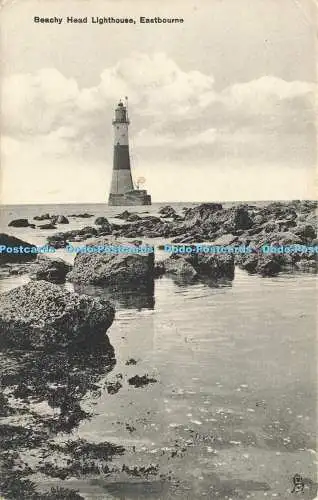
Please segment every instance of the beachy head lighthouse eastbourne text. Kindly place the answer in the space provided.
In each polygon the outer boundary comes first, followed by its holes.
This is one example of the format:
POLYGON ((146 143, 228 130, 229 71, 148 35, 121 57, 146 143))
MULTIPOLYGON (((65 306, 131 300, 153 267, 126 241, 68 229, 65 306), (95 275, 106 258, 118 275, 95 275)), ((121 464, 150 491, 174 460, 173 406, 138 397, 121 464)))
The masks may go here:
POLYGON ((33 20, 34 23, 71 24, 98 24, 100 25, 117 24, 180 24, 184 23, 184 18, 178 18, 162 17, 158 16, 154 17, 149 17, 141 16, 137 18, 131 17, 115 17, 111 16, 107 17, 106 16, 76 17, 71 16, 61 17, 53 16, 55 17, 44 17, 34 16, 33 20))

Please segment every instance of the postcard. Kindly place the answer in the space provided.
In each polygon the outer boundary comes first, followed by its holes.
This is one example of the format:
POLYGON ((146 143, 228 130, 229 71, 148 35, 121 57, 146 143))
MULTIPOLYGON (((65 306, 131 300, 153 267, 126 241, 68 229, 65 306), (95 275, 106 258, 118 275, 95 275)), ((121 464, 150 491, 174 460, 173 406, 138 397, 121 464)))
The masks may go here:
POLYGON ((312 0, 103 0, 9 0, 1 2, 1 113, 0 356, 1 364, 0 427, 0 497, 7 500, 42 499, 220 500, 317 499, 317 228, 317 4, 312 0))

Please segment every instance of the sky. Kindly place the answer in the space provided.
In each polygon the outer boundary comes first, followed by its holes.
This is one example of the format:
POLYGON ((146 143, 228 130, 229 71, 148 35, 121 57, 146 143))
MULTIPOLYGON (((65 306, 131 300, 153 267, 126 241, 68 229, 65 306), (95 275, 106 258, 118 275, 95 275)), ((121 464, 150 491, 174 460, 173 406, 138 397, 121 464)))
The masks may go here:
POLYGON ((315 181, 317 161, 317 134, 315 120, 317 10, 314 0, 193 0, 104 0, 8 0, 1 3, 0 19, 1 27, 1 203, 95 203, 107 201, 112 171, 113 143, 112 117, 117 100, 127 95, 129 99, 131 160, 134 180, 142 175, 146 180, 145 187, 156 201, 211 201, 297 199, 315 197, 315 181), (91 17, 134 17, 136 24, 119 25, 91 23, 91 17), (184 18, 183 24, 139 24, 139 16, 184 18), (33 23, 35 17, 63 17, 62 24, 33 23), (88 23, 66 23, 67 16, 88 17, 88 23))

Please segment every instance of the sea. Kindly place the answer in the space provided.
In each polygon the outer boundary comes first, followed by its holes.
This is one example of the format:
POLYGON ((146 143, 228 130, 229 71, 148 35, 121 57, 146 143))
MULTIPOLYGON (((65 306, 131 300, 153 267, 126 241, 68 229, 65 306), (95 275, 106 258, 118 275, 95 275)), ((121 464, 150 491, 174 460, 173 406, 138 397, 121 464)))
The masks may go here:
MULTIPOLYGON (((71 438, 98 443, 107 441, 125 447, 125 454, 113 458, 113 465, 147 467, 151 464, 157 465, 162 477, 114 477, 101 474, 95 477, 69 478, 64 481, 43 476, 39 479, 39 488, 61 485, 78 490, 83 497, 89 499, 224 499, 231 500, 238 499, 290 498, 313 499, 317 497, 317 456, 316 452, 317 396, 317 309, 317 283, 315 275, 310 273, 282 273, 275 277, 261 278, 236 268, 233 282, 216 286, 202 283, 183 284, 165 276, 156 280, 151 296, 120 293, 110 298, 116 306, 116 318, 107 333, 115 352, 116 362, 107 378, 121 381, 119 392, 112 394, 105 389, 98 395, 86 395, 80 406, 92 413, 72 433, 71 438), (154 381, 142 387, 134 387, 126 381, 133 376, 146 374, 154 381), (293 479, 296 473, 302 477, 303 490, 298 494, 293 492, 293 479), (137 364, 126 364, 128 359, 134 359, 137 364)), ((57 231, 7 227, 8 221, 18 218, 31 218, 44 213, 69 215, 87 212, 95 216, 90 219, 70 218, 70 224, 58 226, 61 231, 92 225, 96 216, 106 216, 111 222, 124 208, 90 204, 86 205, 37 205, 3 206, 1 212, 1 230, 37 245, 43 245, 47 236, 57 231)), ((28 281, 24 274, 1 278, 0 291, 4 292, 28 281)), ((147 207, 124 207, 139 214, 156 214, 162 203, 147 207)), ((169 203, 178 212, 195 204, 169 203)), ((62 249, 55 254, 70 261, 73 257, 62 249)), ((86 293, 103 295, 103 291, 90 286, 86 293)), ((160 238, 148 242, 161 244, 160 238)))

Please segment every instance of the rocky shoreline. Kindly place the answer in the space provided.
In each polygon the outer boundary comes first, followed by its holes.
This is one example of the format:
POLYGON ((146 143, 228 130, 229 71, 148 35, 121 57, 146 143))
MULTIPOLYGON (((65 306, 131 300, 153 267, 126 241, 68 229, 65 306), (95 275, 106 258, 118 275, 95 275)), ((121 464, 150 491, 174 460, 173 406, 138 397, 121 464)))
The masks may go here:
MULTIPOLYGON (((4 389, 0 399, 2 456, 0 465, 2 489, 5 498, 56 499, 78 499, 83 497, 74 491, 63 488, 54 488, 49 492, 38 492, 32 479, 38 473, 61 479, 102 473, 107 476, 120 473, 145 479, 151 476, 165 482, 168 477, 160 477, 156 463, 133 468, 126 465, 120 472, 111 464, 112 456, 123 454, 124 448, 107 442, 96 445, 81 440, 68 442, 60 447, 53 440, 59 432, 69 433, 89 416, 80 406, 83 396, 101 391, 99 380, 107 375, 116 362, 113 349, 107 335, 115 316, 114 306, 106 298, 66 291, 64 282, 70 282, 80 291, 91 285, 109 289, 109 296, 116 295, 116 290, 127 289, 136 294, 141 288, 153 289, 154 281, 164 275, 170 276, 179 283, 206 281, 214 283, 231 282, 235 277, 235 266, 264 277, 277 275, 281 272, 317 272, 317 254, 313 252, 273 255, 265 255, 256 251, 250 254, 216 255, 195 254, 185 255, 173 254, 158 263, 153 252, 118 254, 78 253, 72 265, 52 256, 29 254, 0 254, 1 275, 27 274, 30 282, 1 295, 0 324, 1 353, 4 361, 2 383, 4 389), (32 467, 20 454, 26 450, 41 450, 42 459, 32 467), (50 417, 42 417, 31 410, 34 402, 45 402, 54 414, 50 417), (60 457, 61 465, 53 465, 48 458, 51 454, 60 457)), ((298 244, 312 246, 317 245, 317 203, 312 201, 274 202, 261 207, 246 204, 224 209, 219 203, 205 203, 178 213, 170 206, 163 207, 157 217, 125 211, 117 216, 121 223, 112 223, 105 217, 96 218, 93 225, 76 230, 53 233, 47 240, 47 244, 59 250, 74 242, 84 242, 88 245, 123 244, 138 248, 149 238, 161 237, 173 245, 191 245, 204 242, 215 245, 248 245, 256 249, 265 244, 280 245, 298 244)), ((158 382, 152 376, 135 374, 126 383, 141 389, 145 385, 158 382)), ((33 218, 37 221, 47 220, 52 230, 59 224, 68 224, 67 217, 40 214, 33 218)), ((25 241, 8 234, 0 234, 0 245, 34 247, 25 241)), ((104 383, 109 395, 115 395, 124 383, 120 378, 104 383)), ((26 218, 10 221, 9 227, 33 227, 26 218)), ((70 217, 93 218, 92 214, 74 214, 70 217)), ((136 360, 127 360, 127 365, 135 366, 136 360)))
MULTIPOLYGON (((251 273, 255 273, 265 276, 273 276, 282 271, 317 270, 317 254, 313 252, 296 252, 292 254, 265 255, 256 250, 265 245, 299 245, 316 246, 318 242, 317 237, 317 201, 292 201, 290 202, 274 202, 261 207, 253 205, 243 204, 230 208, 224 208, 218 203, 205 203, 189 209, 184 208, 179 214, 170 206, 161 207, 158 216, 134 214, 126 210, 116 216, 122 224, 110 223, 105 216, 94 219, 94 226, 86 226, 80 229, 53 233, 47 240, 47 244, 54 249, 66 248, 70 243, 86 242, 87 245, 123 244, 123 239, 129 239, 131 245, 143 245, 142 241, 133 239, 164 238, 169 243, 176 245, 192 245, 204 242, 217 246, 229 245, 236 246, 248 246, 254 248, 253 255, 236 253, 232 257, 225 260, 224 256, 209 257, 214 263, 209 266, 206 255, 194 256, 172 255, 159 265, 149 263, 152 257, 148 256, 147 277, 154 278, 165 273, 196 278, 211 274, 211 268, 218 262, 218 271, 215 278, 222 277, 222 261, 226 262, 224 268, 223 277, 230 277, 233 273, 232 268, 234 264, 251 273)), ((69 273, 67 280, 90 283, 101 281, 105 285, 102 278, 103 273, 114 275, 113 281, 127 281, 127 262, 135 261, 128 266, 138 268, 144 260, 136 255, 130 257, 94 255, 76 255, 74 267, 69 273), (98 271, 93 280, 90 273, 93 269, 98 271), (115 271, 113 267, 121 265, 121 271, 115 271)), ((0 264, 9 264, 36 259, 35 254, 7 255, 1 253, 0 264)), ((29 244, 6 234, 0 234, 0 243, 14 246, 18 244, 25 246, 29 244)), ((34 217, 37 220, 47 219, 64 225, 66 217, 46 214, 34 217)), ((44 258, 38 258, 32 272, 39 266, 39 279, 49 279, 49 272, 40 272, 45 266, 44 258)), ((61 269, 56 272, 63 279, 62 264, 56 261, 51 267, 61 269)), ((27 218, 10 221, 9 226, 14 226, 21 221, 29 225, 27 218)), ((130 278, 135 272, 137 281, 145 270, 130 271, 130 278)), ((73 214, 72 217, 94 217, 90 214, 73 214)), ((16 267, 12 273, 20 271, 16 267)))

